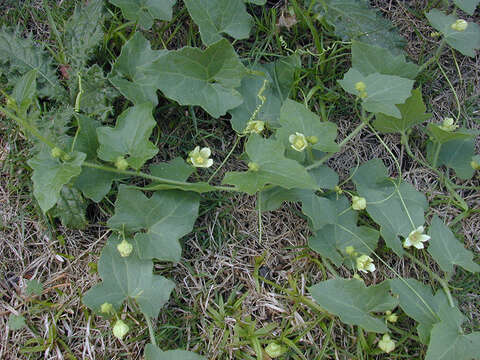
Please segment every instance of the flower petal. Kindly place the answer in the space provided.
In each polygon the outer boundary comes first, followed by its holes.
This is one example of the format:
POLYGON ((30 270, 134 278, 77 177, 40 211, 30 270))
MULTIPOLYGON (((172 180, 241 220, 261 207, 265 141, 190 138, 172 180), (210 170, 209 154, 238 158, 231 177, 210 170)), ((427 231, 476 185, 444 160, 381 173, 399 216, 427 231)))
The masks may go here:
POLYGON ((211 153, 211 152, 210 148, 206 147, 205 147, 200 150, 200 155, 205 158, 206 158, 210 157, 211 153))
POLYGON ((423 243, 421 242, 419 242, 413 245, 413 246, 418 249, 423 249, 424 247, 423 243))

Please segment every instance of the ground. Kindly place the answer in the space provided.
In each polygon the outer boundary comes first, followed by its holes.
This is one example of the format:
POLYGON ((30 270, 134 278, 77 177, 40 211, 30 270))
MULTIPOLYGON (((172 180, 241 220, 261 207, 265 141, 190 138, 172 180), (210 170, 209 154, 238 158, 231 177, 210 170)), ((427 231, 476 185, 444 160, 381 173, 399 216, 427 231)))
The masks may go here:
MULTIPOLYGON (((379 352, 368 355, 361 349, 358 330, 335 319, 327 323, 301 302, 298 297, 308 297, 307 286, 332 277, 332 269, 307 247, 308 227, 298 205, 289 203, 275 211, 262 213, 260 237, 256 196, 205 195, 193 233, 181 239, 184 249, 182 261, 175 265, 160 263, 155 265, 156 272, 176 280, 177 288, 156 322, 157 343, 164 349, 182 348, 198 352, 210 359, 253 359, 252 334, 239 338, 239 328, 247 329, 252 322, 256 330, 271 326, 266 333, 256 332, 263 346, 287 333, 294 350, 292 359, 363 359, 423 358, 426 348, 415 341, 415 329, 405 316, 397 324, 400 333, 405 333, 394 356, 383 355, 379 352)), ((32 195, 31 171, 25 162, 29 156, 28 143, 15 125, 0 118, 0 358, 8 360, 25 359, 140 359, 143 347, 149 342, 147 327, 139 313, 132 312, 128 320, 137 325, 134 332, 121 342, 111 335, 109 322, 92 314, 81 302, 81 294, 100 281, 94 265, 109 234, 104 225, 112 208, 110 204, 88 206, 89 226, 84 230, 69 230, 53 219, 42 214, 32 195), (9 330, 7 324, 10 314, 25 315, 27 326, 17 331, 9 330), (33 280, 41 281, 43 289, 35 293, 33 280)), ((381 135, 389 153, 371 130, 365 129, 327 164, 339 173, 341 181, 348 178, 350 168, 369 159, 381 158, 393 177, 397 172, 392 155, 400 160, 403 178, 426 195, 432 206, 427 218, 437 214, 451 226, 455 233, 474 254, 477 262, 480 256, 480 206, 479 178, 457 183, 473 188, 456 191, 474 211, 463 217, 434 173, 408 159, 397 135, 381 135)), ((421 63, 435 46, 422 11, 436 1, 377 1, 371 3, 392 21, 407 40, 406 50, 412 61, 421 63)), ((480 57, 468 58, 446 50, 440 61, 458 98, 466 127, 480 129, 480 57)), ((229 151, 235 137, 227 118, 218 123, 200 122, 197 129, 189 122, 161 125, 171 139, 155 161, 161 161, 188 149, 189 145, 175 141, 180 136, 204 139, 207 134, 214 135, 208 140, 218 152, 213 157, 221 160, 229 151)), ((419 82, 434 123, 456 114, 457 106, 452 89, 436 66, 421 75, 419 82)), ((30 0, 21 14, 13 1, 0 6, 0 25, 11 25, 12 21, 33 33, 34 38, 47 41, 49 30, 41 1, 30 0)), ((480 330, 480 275, 468 273, 458 268, 454 276, 452 289, 468 319, 467 329, 480 330)), ((390 267, 380 264, 379 271, 366 278, 367 285, 391 277, 393 270, 403 276, 411 276, 428 281, 428 277, 420 268, 380 249, 379 253, 390 267)), ((337 115, 333 120, 339 127, 338 142, 356 127, 351 112, 335 110, 335 105, 327 105, 337 115)), ((60 9, 55 14, 59 17, 69 14, 75 1, 49 1, 60 9)), ((283 1, 269 1, 273 25, 284 6, 283 1)), ((305 46, 309 36, 294 35, 288 46, 305 46)), ((419 158, 424 158, 423 138, 418 138, 414 152, 419 158)), ((233 160, 223 171, 246 167, 241 161, 233 160)), ((262 31, 255 30, 251 41, 261 41, 262 31)), ((287 39, 296 29, 279 29, 287 39)), ((340 274, 350 277, 349 269, 338 268, 340 274)), ((479 22, 480 15, 478 9, 474 17, 464 17, 479 22)), ((275 51, 268 42, 264 52, 275 51)), ((339 68, 348 66, 349 57, 339 68)), ((266 22, 264 14, 258 18, 266 22)))

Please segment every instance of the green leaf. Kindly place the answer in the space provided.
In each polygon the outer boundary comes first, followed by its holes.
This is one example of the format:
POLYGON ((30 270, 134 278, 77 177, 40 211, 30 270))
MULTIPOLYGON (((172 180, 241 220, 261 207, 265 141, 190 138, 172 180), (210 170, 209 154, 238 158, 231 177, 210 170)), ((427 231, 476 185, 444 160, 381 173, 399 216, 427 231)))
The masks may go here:
POLYGON ((165 20, 170 21, 172 18, 172 8, 176 1, 177 0, 108 0, 114 5, 121 8, 124 17, 129 20, 137 22, 143 28, 148 30, 152 27, 154 19, 165 20))
POLYGON ((150 166, 150 171, 153 176, 159 177, 171 180, 180 181, 186 181, 195 170, 195 168, 184 161, 182 157, 178 157, 168 162, 157 164, 150 166))
POLYGON ((74 229, 84 229, 87 224, 86 215, 87 204, 82 195, 77 189, 67 186, 63 186, 58 200, 55 207, 52 210, 52 216, 60 218, 63 226, 74 229))
POLYGON ((432 136, 433 140, 441 144, 446 143, 450 141, 459 140, 470 139, 474 137, 478 134, 478 131, 468 129, 460 128, 454 131, 447 131, 441 128, 441 126, 433 123, 429 123, 427 127, 428 132, 432 136))
POLYGON ((358 218, 358 212, 349 209, 351 206, 349 201, 344 195, 337 199, 331 199, 319 197, 314 195, 302 200, 302 212, 311 219, 312 225, 313 236, 309 238, 309 247, 323 256, 329 257, 335 265, 340 266, 342 263, 346 247, 353 246, 357 253, 369 255, 376 249, 379 236, 379 232, 366 226, 357 226, 358 218))
POLYGON ((249 37, 250 30, 252 23, 252 18, 247 12, 243 0, 204 0, 200 1, 194 0, 184 0, 186 6, 190 15, 199 28, 201 38, 204 44, 209 45, 221 39, 223 34, 227 34, 236 39, 245 39, 249 37))
POLYGON ((102 125, 99 121, 86 116, 81 114, 75 114, 75 119, 76 117, 78 127, 77 131, 77 135, 75 143, 75 151, 82 152, 86 154, 86 160, 95 160, 97 156, 97 150, 99 146, 97 135, 97 129, 102 125))
POLYGON ((199 199, 195 194, 177 191, 159 191, 154 193, 151 198, 147 198, 141 191, 129 188, 121 184, 115 206, 115 214, 108 222, 109 227, 130 233, 139 232, 135 235, 134 242, 140 258, 145 259, 155 258, 164 261, 179 262, 181 254, 181 247, 178 240, 193 229, 193 225, 198 215, 199 199))
POLYGON ((124 178, 127 176, 112 172, 108 171, 104 171, 99 169, 84 167, 82 170, 82 172, 75 180, 74 186, 81 190, 84 196, 98 203, 107 195, 111 188, 113 180, 119 180, 124 178))
POLYGON ((314 5, 313 12, 317 14, 317 18, 325 20, 326 22, 335 27, 335 34, 343 40, 358 40, 366 43, 383 47, 395 52, 399 53, 405 44, 405 40, 398 35, 393 24, 388 20, 381 16, 377 10, 370 8, 368 0, 317 0, 314 5))
POLYGON ((394 105, 399 104, 403 104, 410 95, 414 82, 413 80, 402 78, 397 76, 375 73, 365 76, 356 69, 352 68, 344 75, 344 79, 338 81, 344 90, 354 95, 359 96, 359 92, 355 87, 356 82, 363 82, 366 86, 366 91, 367 95, 363 100, 362 104, 365 110, 374 113, 381 113, 392 116, 397 118, 401 118, 400 110, 394 105))
POLYGON ((192 352, 181 350, 175 350, 163 351, 157 347, 151 344, 147 344, 145 348, 145 360, 206 360, 206 358, 192 352))
POLYGON ((457 308, 452 308, 445 303, 438 311, 441 321, 432 327, 430 341, 425 360, 465 360, 480 359, 480 332, 474 332, 468 335, 464 334, 461 327, 462 323, 467 319, 457 308))
POLYGON ((401 256, 403 252, 402 244, 399 240, 399 236, 406 238, 410 232, 425 223, 424 212, 428 206, 425 196, 419 192, 411 185, 403 182, 399 183, 397 179, 388 178, 386 168, 380 159, 373 159, 362 165, 358 169, 353 175, 353 180, 358 190, 359 196, 366 198, 367 202, 366 210, 372 219, 381 226, 381 235, 386 242, 387 246, 393 250, 397 255, 401 256))
POLYGON ((266 4, 266 0, 244 0, 245 3, 249 3, 259 5, 264 5, 266 4))
POLYGON ((152 115, 153 108, 151 103, 146 103, 129 108, 118 117, 115 128, 107 127, 101 127, 97 129, 98 140, 100 145, 97 151, 99 158, 105 161, 115 162, 118 157, 122 157, 129 156, 127 160, 130 166, 137 170, 141 168, 146 161, 156 155, 159 150, 148 139, 156 123, 152 115))
POLYGON ((240 87, 242 78, 246 75, 246 71, 231 44, 227 40, 223 39, 211 45, 204 51, 197 48, 187 47, 175 51, 171 51, 160 57, 149 67, 146 75, 156 79, 159 88, 167 97, 176 101, 183 105, 199 105, 212 116, 216 118, 241 104, 243 100, 236 88, 240 87))
POLYGON ((222 183, 236 185, 242 191, 244 191, 252 195, 261 190, 267 184, 278 185, 287 189, 295 188, 316 190, 318 187, 314 180, 308 173, 305 168, 293 160, 288 159, 284 156, 285 148, 280 142, 269 139, 262 138, 256 134, 250 136, 246 146, 246 152, 251 162, 258 164, 260 170, 256 171, 236 172, 230 172, 226 174, 222 183))
POLYGON ((8 319, 8 326, 11 330, 16 331, 21 329, 24 327, 26 327, 26 324, 24 316, 20 315, 10 314, 9 318, 8 319))
POLYGON ((26 295, 28 296, 35 295, 39 296, 42 295, 44 289, 42 283, 35 279, 34 279, 27 281, 26 295))
MULTIPOLYGON (((65 53, 68 59, 68 64, 77 71, 82 71, 97 45, 103 40, 103 31, 102 27, 104 20, 103 8, 104 0, 92 0, 87 3, 76 7, 73 14, 68 20, 63 31, 64 35, 64 39, 65 53)), ((78 79, 72 79, 74 82, 78 79)))
POLYGON ((335 142, 337 135, 337 125, 331 122, 322 122, 318 116, 312 112, 302 104, 288 99, 284 102, 280 112, 280 128, 276 131, 276 136, 283 144, 286 148, 290 148, 289 136, 297 132, 302 134, 306 137, 315 136, 318 140, 317 144, 311 145, 312 149, 328 152, 335 152, 339 150, 338 146, 335 142))
POLYGON ((278 127, 278 120, 282 103, 288 96, 293 79, 295 70, 298 65, 298 56, 294 55, 288 57, 282 58, 272 63, 252 66, 250 70, 254 71, 243 78, 241 86, 238 90, 241 94, 244 100, 241 105, 229 111, 231 115, 231 121, 233 129, 238 133, 243 133, 249 120, 258 120, 266 122, 268 127, 278 127), (259 110, 255 118, 251 118, 257 109, 259 110), (266 100, 262 106, 261 96, 266 100), (259 93, 263 89, 262 93, 259 97, 259 93))
MULTIPOLYGON (((442 145, 439 154, 437 161, 437 166, 444 165, 455 170, 456 175, 463 180, 471 179, 475 170, 470 166, 471 159, 475 152, 475 138, 468 139, 450 141, 442 145)), ((430 154, 434 147, 433 146, 428 149, 430 153, 428 154, 431 159, 434 154, 430 154)))
POLYGON ((394 132, 403 133, 410 128, 427 120, 431 117, 431 113, 425 113, 426 107, 423 102, 421 90, 419 88, 412 90, 411 95, 403 104, 396 105, 401 114, 401 118, 400 119, 382 114, 376 114, 373 126, 379 131, 385 133, 390 133, 394 132))
POLYGON ((475 49, 480 48, 480 27, 477 23, 469 22, 467 28, 463 31, 458 31, 451 28, 451 25, 455 23, 458 18, 453 15, 447 15, 436 9, 432 9, 426 16, 432 26, 437 30, 443 34, 445 39, 448 44, 466 56, 473 57, 475 56, 475 49))
POLYGON ((22 114, 26 114, 28 109, 35 99, 37 87, 36 80, 37 74, 37 70, 33 69, 20 78, 16 84, 12 92, 12 98, 14 99, 18 109, 17 113, 22 114))
POLYGON ((461 9, 465 12, 469 14, 469 15, 473 15, 476 8, 480 2, 480 0, 454 0, 454 3, 461 9))
POLYGON ((112 235, 103 249, 98 265, 98 272, 103 281, 86 292, 83 298, 83 303, 94 311, 99 312, 102 304, 109 303, 118 309, 126 299, 131 299, 136 301, 142 312, 151 317, 156 318, 161 308, 168 300, 175 285, 172 281, 158 275, 152 275, 153 265, 152 260, 143 260, 138 257, 135 250, 128 257, 121 257, 116 247, 121 241, 120 237, 112 235))
POLYGON ((480 265, 473 261, 473 254, 469 251, 465 249, 463 245, 457 240, 451 230, 445 225, 443 223, 438 216, 434 216, 429 231, 431 238, 429 242, 428 251, 430 254, 440 266, 442 270, 448 273, 452 273, 454 269, 454 265, 458 265, 471 272, 480 272, 480 265))
POLYGON ((395 56, 387 49, 377 46, 357 41, 353 41, 351 50, 352 52, 352 67, 359 71, 364 75, 368 75, 376 73, 387 75, 394 75, 414 80, 418 73, 419 67, 415 64, 406 61, 404 55, 402 54, 395 56))
POLYGON ((8 66, 9 72, 5 74, 10 81, 15 79, 19 76, 21 76, 32 70, 37 70, 38 94, 42 97, 46 97, 59 98, 64 92, 58 81, 56 73, 56 69, 50 57, 43 47, 38 46, 31 37, 27 38, 21 38, 16 35, 8 32, 3 27, 0 31, 0 62, 8 62, 8 66))
POLYGON ((65 184, 68 184, 70 180, 81 173, 81 167, 86 156, 84 153, 76 152, 70 153, 71 160, 63 162, 58 159, 53 159, 48 151, 42 151, 26 163, 34 170, 32 177, 34 188, 33 193, 39 204, 41 209, 45 213, 56 204, 60 197, 60 192, 65 184))
POLYGON ((309 288, 311 294, 315 301, 329 312, 340 317, 342 322, 352 325, 357 325, 368 331, 380 333, 386 333, 388 329, 383 319, 376 318, 370 314, 373 312, 382 312, 393 309, 397 304, 397 300, 389 294, 389 283, 385 281, 378 285, 366 287, 363 281, 355 279, 333 279, 321 282, 309 288))
POLYGON ((429 328, 435 323, 439 321, 437 314, 436 316, 437 302, 433 294, 431 288, 412 278, 398 278, 390 280, 390 286, 393 293, 399 296, 399 305, 406 314, 421 324, 429 328))
POLYGON ((128 99, 136 105, 149 101, 156 107, 158 100, 156 92, 158 85, 157 77, 146 74, 146 69, 156 60, 168 52, 165 50, 151 50, 150 43, 143 36, 140 32, 136 32, 129 41, 123 45, 120 55, 115 62, 109 77, 112 84, 128 99))

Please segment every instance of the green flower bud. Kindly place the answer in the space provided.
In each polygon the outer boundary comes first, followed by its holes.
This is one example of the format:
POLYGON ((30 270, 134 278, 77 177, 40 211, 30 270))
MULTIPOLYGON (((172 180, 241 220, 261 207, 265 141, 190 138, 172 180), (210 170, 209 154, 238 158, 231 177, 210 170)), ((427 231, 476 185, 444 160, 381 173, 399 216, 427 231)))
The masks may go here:
POLYGON ((281 345, 274 342, 272 342, 268 344, 268 345, 265 349, 265 351, 271 359, 272 358, 276 358, 284 354, 286 351, 285 347, 281 346, 281 345))
POLYGON ((117 158, 115 162, 115 165, 118 170, 126 170, 129 166, 128 161, 121 156, 117 157, 117 158))
POLYGON ((250 171, 257 172, 260 168, 258 164, 254 162, 249 162, 248 165, 248 167, 250 171))
POLYGON ((319 140, 317 136, 310 136, 306 137, 307 141, 311 144, 313 145, 317 144, 319 140))
POLYGON ((382 338, 383 339, 379 341, 378 346, 381 350, 387 353, 389 353, 395 349, 395 342, 390 338, 389 334, 384 334, 382 338))
POLYGON ((114 312, 113 311, 113 305, 107 302, 103 304, 102 303, 100 310, 102 313, 106 313, 106 314, 114 312))
POLYGON ((363 197, 353 196, 352 199, 352 208, 355 210, 364 210, 366 207, 366 199, 363 197))
POLYGON ((398 320, 398 316, 394 313, 392 313, 389 311, 387 311, 386 313, 387 317, 386 315, 386 320, 389 322, 394 323, 398 320))
POLYGON ((121 320, 117 320, 114 325, 112 331, 114 336, 116 337, 120 340, 122 340, 124 336, 128 333, 129 329, 128 325, 126 324, 121 320))
POLYGON ((264 130, 265 126, 265 122, 261 121, 257 120, 259 121, 248 121, 247 126, 245 130, 246 133, 255 133, 259 134, 264 130))
POLYGON ((366 84, 364 82, 360 81, 355 84, 355 89, 360 92, 365 92, 366 90, 366 84))
POLYGON ((51 156, 54 158, 60 158, 63 152, 60 148, 56 147, 55 146, 52 150, 51 148, 51 156))
POLYGON ((468 26, 468 22, 462 19, 457 19, 456 22, 451 25, 451 28, 456 31, 462 32, 466 30, 468 26))
POLYGON ((480 165, 477 161, 473 160, 470 163, 471 167, 475 170, 480 170, 480 165))
POLYGON ((72 158, 69 154, 65 153, 63 153, 62 157, 61 155, 61 160, 67 162, 65 161, 70 161, 72 158))
POLYGON ((335 186, 334 189, 335 192, 339 195, 340 195, 344 192, 343 191, 339 186, 335 186))
POLYGON ((353 246, 347 246, 345 249, 346 254, 351 256, 352 255, 354 254, 355 250, 353 246))
POLYGON ((117 249, 121 256, 122 257, 128 257, 131 253, 133 251, 133 247, 132 244, 131 244, 124 239, 123 240, 123 241, 117 245, 117 249))

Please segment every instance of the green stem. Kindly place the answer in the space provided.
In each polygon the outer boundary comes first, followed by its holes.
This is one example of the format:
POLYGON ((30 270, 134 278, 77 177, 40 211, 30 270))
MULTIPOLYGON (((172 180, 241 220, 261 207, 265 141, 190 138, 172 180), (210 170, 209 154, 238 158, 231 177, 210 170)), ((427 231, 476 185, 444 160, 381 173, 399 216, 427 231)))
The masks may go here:
POLYGON ((453 299, 451 293, 449 289, 448 284, 445 280, 435 273, 426 265, 416 258, 416 257, 411 254, 405 251, 405 255, 416 264, 429 274, 429 276, 438 282, 442 287, 447 296, 447 297, 449 304, 452 308, 455 307, 453 299))
POLYGON ((437 168, 437 164, 439 155, 440 153, 442 143, 437 143, 436 146, 435 153, 433 158, 432 165, 433 168, 437 168))
POLYGON ((52 149, 56 147, 56 145, 51 141, 42 135, 37 128, 29 124, 28 121, 17 116, 8 110, 1 106, 0 107, 0 112, 4 113, 7 117, 9 117, 15 121, 22 127, 29 132, 35 137, 39 140, 47 145, 52 149))
MULTIPOLYGON (((347 137, 338 144, 340 149, 344 146, 353 138, 367 125, 367 121, 362 121, 347 137)), ((306 167, 307 172, 308 171, 318 167, 335 155, 335 153, 330 153, 321 158, 321 159, 306 167)))
POLYGON ((237 136, 237 138, 232 148, 220 165, 213 173, 209 178, 206 183, 210 183, 211 181, 224 165, 228 160, 232 154, 238 144, 241 137, 242 136, 237 136))
MULTIPOLYGON (((110 167, 85 161, 82 165, 88 167, 110 172, 131 176, 135 176, 140 177, 156 182, 180 186, 190 186, 195 185, 195 183, 183 182, 155 176, 138 171, 122 170, 112 167, 110 167)), ((210 186, 212 190, 240 192, 238 188, 234 187, 218 186, 210 186)))
POLYGON ((156 343, 155 336, 152 323, 150 318, 147 314, 143 313, 144 316, 147 324, 150 337, 150 342, 151 340, 152 345, 156 346, 156 343))
POLYGON ((437 61, 440 57, 441 56, 441 52, 446 44, 446 42, 444 38, 443 38, 438 47, 434 55, 430 58, 422 65, 420 67, 418 72, 419 74, 422 72, 429 66, 433 63, 437 61))

